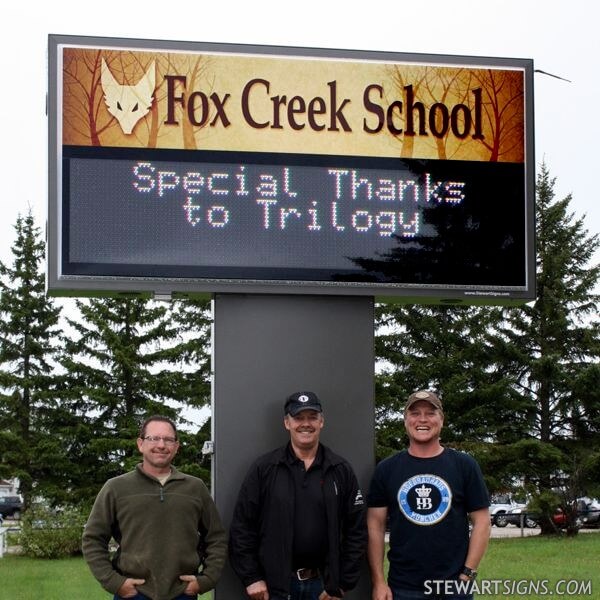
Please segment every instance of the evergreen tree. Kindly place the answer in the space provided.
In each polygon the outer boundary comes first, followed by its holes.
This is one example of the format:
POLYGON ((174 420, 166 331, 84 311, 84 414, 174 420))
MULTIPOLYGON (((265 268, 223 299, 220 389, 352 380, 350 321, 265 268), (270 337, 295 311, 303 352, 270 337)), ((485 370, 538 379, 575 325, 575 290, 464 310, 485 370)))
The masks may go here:
MULTIPOLYGON (((600 345, 599 298, 596 292, 600 277, 600 265, 589 265, 600 246, 599 235, 589 235, 582 220, 569 213, 570 196, 558 202, 554 196, 554 181, 543 164, 536 190, 537 276, 537 300, 529 305, 507 309, 412 306, 379 308, 377 357, 383 367, 377 378, 378 457, 405 445, 400 410, 409 393, 418 388, 434 388, 443 394, 446 411, 445 442, 473 450, 481 463, 492 492, 519 483, 539 493, 550 489, 592 494, 599 487, 594 478, 600 458, 597 450, 600 439, 600 345)), ((569 505, 561 491, 563 506, 569 505)))
POLYGON ((60 312, 45 295, 45 277, 40 268, 44 261, 45 252, 39 229, 35 226, 33 216, 18 217, 15 227, 16 240, 12 248, 14 259, 12 266, 0 265, 0 430, 2 434, 0 438, 0 475, 4 477, 19 477, 20 490, 28 507, 33 494, 45 494, 46 490, 57 484, 55 466, 62 461, 63 453, 54 428, 56 401, 54 390, 54 361, 60 338, 58 324, 60 312))
MULTIPOLYGON (((80 500, 91 500, 106 479, 132 468, 139 456, 135 442, 142 419, 152 414, 168 415, 180 426, 186 423, 185 409, 203 406, 208 402, 205 357, 199 348, 206 346, 207 321, 197 316, 191 318, 192 309, 178 308, 178 323, 166 305, 139 298, 110 298, 76 302, 82 318, 68 320, 75 334, 67 344, 67 354, 63 361, 65 371, 63 397, 64 435, 69 437, 69 451, 79 467, 69 487, 80 500), (181 316, 188 313, 189 320, 182 329, 181 316)), ((187 463, 199 462, 199 450, 192 445, 183 444, 180 459, 187 463)))
MULTIPOLYGON (((515 412, 514 418, 529 424, 529 436, 542 446, 559 453, 560 460, 543 468, 534 461, 523 462, 521 472, 513 467, 513 474, 534 482, 532 489, 534 496, 543 500, 550 493, 559 500, 564 513, 573 521, 576 517, 575 498, 598 488, 593 469, 588 466, 599 462, 600 422, 600 347, 599 296, 595 291, 600 280, 600 265, 590 265, 594 255, 600 248, 600 237, 587 232, 582 218, 576 218, 569 211, 571 195, 556 201, 554 190, 555 179, 551 178, 546 166, 542 165, 537 181, 536 201, 537 267, 537 300, 529 306, 505 311, 505 320, 498 330, 496 342, 497 360, 507 367, 514 381, 514 388, 521 398, 521 409, 515 412)), ((543 532, 555 532, 547 517, 542 523, 543 532)))
POLYGON ((376 354, 382 368, 376 379, 377 387, 377 420, 379 449, 378 454, 386 454, 396 448, 405 446, 404 428, 400 420, 402 408, 409 394, 418 389, 434 389, 442 395, 446 420, 443 440, 456 446, 498 438, 519 439, 523 432, 509 417, 517 400, 511 392, 510 382, 493 362, 488 332, 499 317, 498 309, 483 307, 412 306, 383 306, 378 309, 378 334, 376 340, 376 354))
POLYGON ((172 312, 174 323, 180 334, 180 341, 178 349, 179 359, 187 366, 187 370, 184 374, 183 381, 184 388, 182 392, 183 396, 193 399, 192 406, 206 406, 210 404, 211 396, 211 328, 212 320, 210 310, 210 301, 202 299, 185 299, 172 302, 172 312))
POLYGON ((599 297, 594 291, 600 280, 600 265, 589 265, 600 244, 599 234, 590 236, 582 219, 576 219, 568 211, 572 196, 556 201, 554 191, 555 180, 551 178, 546 166, 542 165, 537 181, 536 206, 537 224, 537 300, 529 306, 505 311, 505 321, 498 329, 496 348, 498 352, 497 360, 508 366, 514 379, 515 389, 523 400, 523 407, 515 416, 530 425, 530 434, 542 442, 577 439, 583 441, 597 440, 600 433, 600 416, 597 409, 600 402, 600 344, 599 297))

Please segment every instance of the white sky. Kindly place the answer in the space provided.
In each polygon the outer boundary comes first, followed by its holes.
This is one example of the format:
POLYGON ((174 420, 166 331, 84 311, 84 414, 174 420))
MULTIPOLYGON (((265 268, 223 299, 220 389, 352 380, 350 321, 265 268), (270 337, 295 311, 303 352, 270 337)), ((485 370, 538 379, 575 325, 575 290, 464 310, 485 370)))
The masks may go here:
POLYGON ((0 68, 3 77, 0 95, 1 130, 0 260, 12 261, 10 246, 14 238, 12 229, 18 214, 24 215, 31 207, 39 226, 45 226, 47 185, 45 94, 47 82, 46 57, 48 33, 155 39, 256 44, 529 58, 534 59, 536 68, 570 79, 570 83, 536 73, 535 80, 535 117, 536 167, 544 159, 557 182, 556 190, 559 197, 573 193, 572 209, 578 217, 586 214, 586 225, 591 234, 600 231, 600 202, 598 198, 596 146, 600 137, 600 124, 596 104, 600 95, 598 27, 600 8, 588 0, 545 0, 451 0, 372 0, 355 4, 344 0, 306 0, 290 3, 280 0, 228 0, 220 2, 176 0, 170 2, 111 0, 93 3, 56 0, 47 3, 13 2, 3 5, 0 68))

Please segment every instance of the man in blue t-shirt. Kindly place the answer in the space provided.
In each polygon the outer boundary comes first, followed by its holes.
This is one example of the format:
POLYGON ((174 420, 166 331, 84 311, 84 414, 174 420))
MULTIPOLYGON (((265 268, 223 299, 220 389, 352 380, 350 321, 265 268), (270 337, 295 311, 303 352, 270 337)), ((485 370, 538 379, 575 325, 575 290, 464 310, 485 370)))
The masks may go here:
POLYGON ((473 597, 470 589, 487 546, 490 532, 489 497, 479 466, 471 456, 442 446, 440 440, 444 419, 442 403, 438 395, 430 391, 418 391, 410 395, 404 411, 404 423, 409 439, 409 448, 380 462, 373 476, 367 500, 369 540, 368 554, 373 586, 372 600, 468 599, 473 597), (386 526, 389 518, 390 529, 388 582, 383 570, 386 526), (469 536, 469 517, 473 525, 469 536))

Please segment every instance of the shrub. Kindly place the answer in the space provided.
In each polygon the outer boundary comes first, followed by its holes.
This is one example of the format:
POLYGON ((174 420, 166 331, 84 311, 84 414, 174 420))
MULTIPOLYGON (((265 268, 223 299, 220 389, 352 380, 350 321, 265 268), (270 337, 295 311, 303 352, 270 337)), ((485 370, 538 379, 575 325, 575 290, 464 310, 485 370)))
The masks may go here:
POLYGON ((19 541, 24 555, 35 558, 55 559, 81 554, 81 540, 85 518, 81 510, 77 508, 69 508, 58 510, 52 510, 45 507, 36 506, 26 511, 22 519, 19 541))

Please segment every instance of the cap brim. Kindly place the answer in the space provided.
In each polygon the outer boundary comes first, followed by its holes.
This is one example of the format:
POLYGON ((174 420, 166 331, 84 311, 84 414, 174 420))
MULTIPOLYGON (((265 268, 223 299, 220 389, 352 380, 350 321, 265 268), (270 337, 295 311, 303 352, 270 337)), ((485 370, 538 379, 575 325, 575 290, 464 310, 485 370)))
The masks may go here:
POLYGON ((426 402, 428 403, 435 408, 439 410, 443 410, 440 404, 437 404, 433 401, 429 399, 425 398, 417 398, 407 403, 404 409, 405 411, 409 409, 410 407, 418 402, 426 402))
POLYGON ((295 416, 301 412, 306 411, 311 411, 315 412, 322 413, 322 409, 321 407, 311 406, 301 406, 294 409, 288 409, 286 413, 292 415, 290 416, 295 416))

